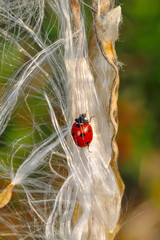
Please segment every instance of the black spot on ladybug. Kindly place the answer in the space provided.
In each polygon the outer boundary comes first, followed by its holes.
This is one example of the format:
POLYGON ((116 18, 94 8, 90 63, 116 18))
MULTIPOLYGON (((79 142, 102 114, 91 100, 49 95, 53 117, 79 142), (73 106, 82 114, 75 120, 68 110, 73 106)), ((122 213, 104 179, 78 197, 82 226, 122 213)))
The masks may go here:
POLYGON ((86 135, 82 133, 81 132, 80 136, 83 137, 86 135))
POLYGON ((91 132, 91 130, 88 131, 91 132))
POLYGON ((74 136, 75 135, 72 131, 72 136, 74 136))
POLYGON ((90 142, 88 142, 90 141, 86 142, 87 146, 90 142))
POLYGON ((81 127, 81 125, 80 124, 76 124, 76 127, 81 127))

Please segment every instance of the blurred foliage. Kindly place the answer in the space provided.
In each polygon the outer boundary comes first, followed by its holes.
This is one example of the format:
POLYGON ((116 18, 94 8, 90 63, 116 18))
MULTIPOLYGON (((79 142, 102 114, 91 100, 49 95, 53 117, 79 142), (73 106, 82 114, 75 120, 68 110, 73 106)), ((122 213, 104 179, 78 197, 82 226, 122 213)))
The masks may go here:
POLYGON ((120 29, 120 34, 119 41, 117 44, 117 54, 120 61, 124 64, 120 72, 121 79, 119 105, 119 120, 120 124, 118 140, 120 151, 120 170, 126 186, 126 191, 129 201, 134 202, 136 204, 149 198, 153 200, 158 206, 160 209, 160 198, 158 189, 160 185, 159 175, 160 167, 159 156, 160 158, 160 151, 159 147, 160 141, 159 123, 160 117, 160 96, 159 92, 160 86, 159 44, 160 32, 160 0, 155 0, 151 1, 147 0, 133 0, 123 1, 119 1, 122 7, 123 19, 120 29))

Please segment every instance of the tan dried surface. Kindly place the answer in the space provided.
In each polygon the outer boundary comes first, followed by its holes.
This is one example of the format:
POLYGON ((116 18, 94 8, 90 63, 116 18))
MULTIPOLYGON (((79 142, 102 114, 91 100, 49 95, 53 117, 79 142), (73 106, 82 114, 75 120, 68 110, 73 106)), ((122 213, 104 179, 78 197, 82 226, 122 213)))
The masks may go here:
MULTIPOLYGON (((110 39, 101 33, 103 33, 103 26, 101 26, 101 24, 98 19, 98 12, 96 8, 97 6, 97 0, 93 1, 94 12, 94 22, 95 34, 93 30, 91 30, 91 42, 90 55, 91 67, 94 60, 99 61, 97 60, 98 56, 97 45, 98 44, 101 52, 106 61, 108 62, 113 69, 114 74, 111 91, 110 103, 108 109, 106 109, 106 119, 108 119, 108 115, 113 127, 112 148, 113 154, 112 159, 110 164, 115 174, 118 183, 121 196, 123 195, 124 189, 124 185, 122 180, 118 171, 117 163, 118 159, 118 149, 116 141, 116 137, 118 129, 118 113, 117 102, 118 98, 119 80, 119 73, 117 63, 117 58, 113 43, 112 44, 112 39, 110 39), (95 40, 95 38, 97 40, 97 44, 95 40)), ((110 4, 107 5, 107 1, 101 1, 100 11, 102 15, 107 14, 107 13, 110 9, 110 4)), ((117 234, 120 228, 120 220, 119 218, 119 222, 113 233, 109 233, 109 239, 114 239, 114 238, 117 234)), ((97 77, 95 72, 95 79, 97 77)))
POLYGON ((72 219, 74 226, 79 219, 82 213, 82 210, 78 202, 77 204, 74 212, 73 219, 72 219))
POLYGON ((14 186, 15 185, 10 184, 3 190, 2 191, 0 194, 0 208, 2 208, 9 203, 10 200, 12 196, 12 190, 14 186))
POLYGON ((79 30, 81 26, 80 13, 80 7, 77 1, 78 0, 71 0, 73 19, 74 27, 75 32, 79 30))

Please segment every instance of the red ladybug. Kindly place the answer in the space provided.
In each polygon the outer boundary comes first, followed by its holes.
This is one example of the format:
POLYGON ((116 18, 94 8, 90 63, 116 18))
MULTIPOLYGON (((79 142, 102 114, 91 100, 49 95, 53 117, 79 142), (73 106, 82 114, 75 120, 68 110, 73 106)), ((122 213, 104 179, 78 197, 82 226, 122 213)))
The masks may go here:
POLYGON ((79 116, 80 117, 75 119, 75 122, 72 127, 71 132, 73 138, 76 145, 80 147, 88 147, 91 142, 93 138, 93 131, 91 126, 86 118, 86 114, 82 114, 79 116))

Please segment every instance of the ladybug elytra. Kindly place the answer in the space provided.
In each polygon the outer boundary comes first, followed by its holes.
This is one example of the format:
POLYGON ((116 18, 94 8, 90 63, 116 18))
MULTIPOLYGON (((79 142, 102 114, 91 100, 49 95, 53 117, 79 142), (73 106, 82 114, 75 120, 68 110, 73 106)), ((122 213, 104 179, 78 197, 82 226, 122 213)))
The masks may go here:
POLYGON ((78 117, 80 118, 76 118, 71 130, 71 133, 73 138, 76 145, 80 147, 88 147, 91 142, 93 138, 93 131, 91 126, 86 118, 86 114, 82 114, 78 117))

